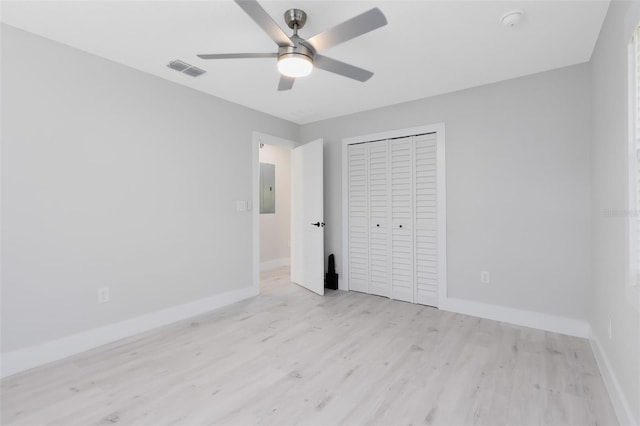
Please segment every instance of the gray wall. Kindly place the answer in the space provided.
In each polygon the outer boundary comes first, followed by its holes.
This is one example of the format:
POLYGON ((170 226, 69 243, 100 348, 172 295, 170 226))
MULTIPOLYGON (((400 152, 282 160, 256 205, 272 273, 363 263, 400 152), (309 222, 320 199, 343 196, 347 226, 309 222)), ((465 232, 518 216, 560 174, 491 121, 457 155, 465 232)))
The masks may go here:
POLYGON ((299 131, 297 125, 209 96, 2 24, 2 351, 6 352, 232 290, 251 286, 252 237, 250 212, 236 212, 236 200, 252 199, 251 139, 253 130, 296 140, 299 131), (111 287, 111 303, 97 305, 97 287, 111 287))
POLYGON ((347 137, 441 122, 446 124, 447 227, 447 267, 449 296, 586 320, 590 246, 589 194, 590 190, 589 167, 590 75, 588 64, 583 64, 540 74, 305 125, 301 129, 302 142, 321 137, 325 138, 325 251, 336 255, 339 273, 342 269, 341 221, 341 139, 347 137), (479 270, 490 270, 492 282, 489 286, 479 284, 479 270))
POLYGON ((593 286, 590 315, 592 329, 610 362, 627 400, 631 406, 636 422, 640 422, 640 313, 632 307, 625 294, 628 279, 626 262, 628 237, 626 225, 627 216, 607 217, 604 213, 606 209, 624 211, 627 207, 627 151, 628 147, 627 106, 627 47, 632 34, 640 19, 640 2, 612 1, 592 58, 593 106, 592 177, 593 286), (609 319, 612 325, 612 339, 608 337, 609 319))

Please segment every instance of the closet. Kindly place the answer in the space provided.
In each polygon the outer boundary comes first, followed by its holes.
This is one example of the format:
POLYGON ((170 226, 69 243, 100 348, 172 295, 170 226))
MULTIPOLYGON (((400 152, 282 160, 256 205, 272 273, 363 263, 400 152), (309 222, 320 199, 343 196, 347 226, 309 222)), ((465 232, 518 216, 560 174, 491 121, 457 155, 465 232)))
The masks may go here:
POLYGON ((349 289, 415 303, 437 306, 439 282, 438 215, 438 139, 436 133, 430 133, 347 145, 347 205, 348 275, 349 289))

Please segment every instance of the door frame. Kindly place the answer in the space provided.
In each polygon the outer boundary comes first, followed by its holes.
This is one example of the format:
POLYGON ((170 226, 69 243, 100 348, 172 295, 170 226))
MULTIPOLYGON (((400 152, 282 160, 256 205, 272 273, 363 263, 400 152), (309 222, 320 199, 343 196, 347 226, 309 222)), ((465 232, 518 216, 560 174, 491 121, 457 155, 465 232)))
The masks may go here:
POLYGON ((300 145, 293 141, 253 130, 252 137, 252 212, 252 285, 258 295, 260 292, 260 175, 259 154, 260 144, 264 144, 282 146, 292 149, 300 145))
POLYGON ((439 278, 438 287, 438 307, 444 307, 447 299, 446 224, 446 192, 445 147, 445 122, 383 132, 350 137, 342 139, 342 262, 343 268, 339 282, 339 289, 349 291, 349 260, 348 229, 349 225, 348 216, 348 145, 411 136, 428 133, 436 133, 437 141, 437 186, 438 208, 438 225, 437 229, 438 243, 438 274, 439 278))

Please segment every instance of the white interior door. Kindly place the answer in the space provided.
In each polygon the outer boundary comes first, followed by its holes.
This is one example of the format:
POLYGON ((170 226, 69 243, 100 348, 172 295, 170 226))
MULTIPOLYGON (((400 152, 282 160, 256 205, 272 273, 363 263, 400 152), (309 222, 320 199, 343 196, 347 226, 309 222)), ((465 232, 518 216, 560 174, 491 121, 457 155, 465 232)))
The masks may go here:
POLYGON ((438 213, 437 139, 436 133, 415 136, 414 166, 415 220, 415 278, 416 288, 415 299, 416 303, 433 306, 438 306, 438 259, 440 255, 438 251, 438 229, 437 225, 438 213))
POLYGON ((296 283, 320 295, 324 295, 324 244, 323 193, 323 140, 319 139, 293 149, 291 155, 291 281, 296 283))
POLYGON ((367 157, 368 209, 369 219, 368 223, 369 249, 369 293, 387 297, 391 297, 390 276, 391 233, 389 226, 389 215, 390 205, 389 201, 390 187, 390 176, 388 164, 388 141, 384 140, 361 145, 367 145, 368 151, 367 157))
POLYGON ((412 178, 412 137, 407 137, 390 140, 390 146, 391 198, 391 298, 404 301, 414 302, 413 251, 413 233, 412 178))
POLYGON ((348 183, 348 244, 349 256, 348 260, 349 268, 349 290, 369 293, 369 241, 368 208, 367 175, 367 144, 357 144, 348 146, 348 171, 347 175, 348 183))

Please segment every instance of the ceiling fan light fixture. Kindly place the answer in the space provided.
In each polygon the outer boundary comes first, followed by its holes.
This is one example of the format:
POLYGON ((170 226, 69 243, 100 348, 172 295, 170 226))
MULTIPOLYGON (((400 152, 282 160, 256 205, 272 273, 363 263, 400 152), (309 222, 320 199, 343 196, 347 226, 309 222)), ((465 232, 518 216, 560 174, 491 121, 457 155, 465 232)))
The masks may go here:
POLYGON ((296 78, 307 76, 313 71, 314 66, 326 71, 364 83, 372 77, 373 73, 362 68, 317 54, 319 52, 370 32, 387 24, 386 16, 377 8, 373 8, 312 37, 307 40, 298 35, 298 31, 303 28, 307 20, 307 14, 299 9, 289 9, 283 14, 287 26, 294 31, 291 36, 287 35, 259 3, 255 0, 234 0, 237 5, 278 45, 278 53, 238 53, 202 54, 196 55, 202 59, 277 58, 277 66, 281 75, 278 84, 278 91, 290 90, 293 86, 296 78))
POLYGON ((308 76, 313 71, 313 63, 310 57, 303 54, 289 53, 278 56, 278 69, 281 74, 288 77, 296 78, 308 76))

